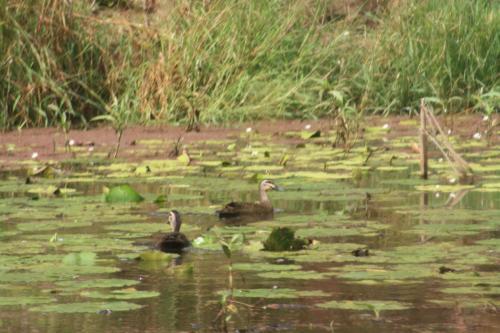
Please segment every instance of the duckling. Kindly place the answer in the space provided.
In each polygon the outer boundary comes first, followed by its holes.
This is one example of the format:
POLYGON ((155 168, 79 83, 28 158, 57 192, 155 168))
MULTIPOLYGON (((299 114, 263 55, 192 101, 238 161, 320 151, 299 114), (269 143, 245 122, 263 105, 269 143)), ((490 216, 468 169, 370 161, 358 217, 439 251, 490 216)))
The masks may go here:
POLYGON ((160 250, 164 252, 177 253, 181 252, 185 248, 191 245, 187 238, 184 234, 180 232, 181 222, 181 218, 179 212, 175 210, 169 211, 168 221, 172 228, 172 232, 167 233, 157 242, 156 247, 160 250))
POLYGON ((245 215, 273 215, 273 207, 271 203, 267 194, 267 191, 272 190, 280 190, 282 189, 270 180, 264 180, 259 184, 260 201, 255 203, 250 203, 231 202, 222 208, 218 213, 220 218, 231 218, 240 216, 245 215))

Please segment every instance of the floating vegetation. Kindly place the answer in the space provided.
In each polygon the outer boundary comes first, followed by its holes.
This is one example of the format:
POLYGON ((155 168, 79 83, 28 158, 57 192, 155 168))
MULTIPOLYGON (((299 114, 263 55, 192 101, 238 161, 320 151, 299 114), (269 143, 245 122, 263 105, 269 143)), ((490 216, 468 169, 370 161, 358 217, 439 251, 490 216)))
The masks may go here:
POLYGON ((155 291, 141 291, 134 288, 127 288, 125 289, 115 290, 108 293, 104 293, 99 291, 85 291, 80 293, 81 296, 92 298, 103 299, 115 299, 120 300, 137 299, 157 297, 161 294, 155 291))
POLYGON ((346 300, 344 301, 331 301, 323 303, 317 304, 318 307, 329 309, 340 309, 344 310, 365 311, 369 311, 374 313, 378 319, 381 311, 385 311, 404 310, 411 308, 411 305, 395 301, 374 301, 370 300, 364 301, 354 301, 346 300))
POLYGON ((70 303, 58 304, 44 305, 30 308, 30 311, 37 312, 65 313, 99 313, 108 314, 113 312, 122 311, 127 311, 134 310, 142 308, 142 306, 137 304, 121 301, 117 302, 90 302, 70 303))
POLYGON ((109 203, 114 203, 135 202, 140 202, 144 200, 144 198, 129 185, 127 184, 111 187, 110 189, 105 191, 105 201, 109 203))
MULTIPOLYGON (((223 304, 228 324, 235 327, 247 308, 256 311, 274 311, 295 326, 297 318, 284 309, 302 309, 313 319, 324 310, 341 319, 337 311, 365 312, 360 318, 384 316, 384 325, 391 325, 395 316, 402 316, 416 308, 448 309, 457 307, 477 309, 473 314, 487 319, 498 308, 500 244, 498 238, 500 219, 498 200, 498 177, 494 177, 497 156, 482 145, 481 152, 469 147, 474 166, 480 166, 476 183, 461 185, 443 162, 433 161, 431 180, 418 178, 416 156, 408 152, 413 142, 408 136, 395 137, 396 127, 391 123, 387 129, 381 125, 368 129, 362 143, 354 145, 348 152, 331 146, 332 133, 322 128, 320 137, 301 138, 301 132, 275 134, 276 142, 256 129, 219 142, 193 140, 189 145, 189 160, 172 156, 167 158, 170 140, 136 140, 135 144, 123 142, 119 161, 102 158, 85 159, 83 150, 74 149, 71 159, 51 163, 53 169, 32 177, 27 185, 25 170, 6 172, 0 180, 0 305, 5 313, 19 315, 30 310, 35 322, 47 316, 35 312, 52 312, 55 319, 66 322, 71 313, 87 313, 91 316, 111 314, 116 311, 131 311, 122 318, 143 317, 136 311, 144 307, 159 322, 177 323, 167 330, 190 330, 185 321, 195 322, 194 317, 179 318, 177 307, 201 314, 200 318, 211 317, 215 304, 223 304), (226 201, 251 202, 258 199, 257 184, 267 178, 277 178, 286 191, 273 193, 274 214, 247 220, 219 220, 216 212, 226 201), (159 237, 170 229, 165 215, 172 209, 183 211, 183 230, 192 241, 192 248, 179 256, 152 250, 159 237), (102 186, 110 188, 103 203, 102 186), (427 295, 439 295, 440 300, 433 300, 427 295)), ((39 160, 30 160, 28 166, 43 166, 39 160)), ((7 314, 0 322, 13 323, 7 314)), ((332 325, 336 328, 342 324, 339 318, 332 325)))
POLYGON ((266 251, 297 251, 303 249, 307 244, 306 240, 297 238, 295 236, 295 232, 289 228, 283 227, 282 228, 278 227, 278 228, 273 229, 271 233, 268 237, 263 243, 264 249, 266 251))
MULTIPOLYGON (((307 297, 327 297, 331 295, 319 290, 301 291, 289 288, 273 288, 271 289, 238 289, 234 290, 234 297, 251 298, 288 299, 307 297)), ((225 291, 219 293, 223 294, 227 294, 229 292, 225 291)))

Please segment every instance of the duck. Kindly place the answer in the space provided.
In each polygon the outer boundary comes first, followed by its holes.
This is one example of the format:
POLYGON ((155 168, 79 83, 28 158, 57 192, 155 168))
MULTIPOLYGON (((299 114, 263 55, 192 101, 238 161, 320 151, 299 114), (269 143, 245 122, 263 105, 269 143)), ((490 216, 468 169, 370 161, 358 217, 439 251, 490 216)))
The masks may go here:
POLYGON ((231 202, 224 206, 221 210, 217 212, 220 218, 231 218, 243 216, 258 215, 272 215, 274 211, 271 203, 268 196, 267 191, 274 190, 283 190, 271 180, 265 179, 259 185, 259 190, 260 198, 259 202, 252 203, 248 202, 231 202))
POLYGON ((173 210, 169 212, 168 221, 172 228, 172 232, 167 233, 162 236, 160 240, 156 244, 156 248, 163 252, 172 253, 177 253, 181 252, 184 248, 189 247, 191 244, 187 237, 182 233, 180 232, 181 222, 180 212, 173 210))

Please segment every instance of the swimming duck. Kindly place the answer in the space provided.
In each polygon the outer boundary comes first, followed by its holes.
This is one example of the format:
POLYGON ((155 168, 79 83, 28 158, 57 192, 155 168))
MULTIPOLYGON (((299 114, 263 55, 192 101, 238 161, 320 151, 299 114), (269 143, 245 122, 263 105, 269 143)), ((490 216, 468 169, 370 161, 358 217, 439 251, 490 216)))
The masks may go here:
POLYGON ((167 252, 176 253, 181 252, 185 248, 191 245, 189 241, 185 235, 180 232, 181 222, 181 218, 179 212, 175 210, 169 211, 168 221, 172 228, 172 232, 167 233, 157 242, 156 247, 163 252, 167 252))
POLYGON ((273 207, 271 203, 267 194, 267 191, 272 190, 280 190, 282 189, 270 180, 264 180, 259 184, 260 201, 255 203, 249 203, 231 202, 218 212, 220 218, 229 218, 236 217, 244 215, 273 215, 273 207))

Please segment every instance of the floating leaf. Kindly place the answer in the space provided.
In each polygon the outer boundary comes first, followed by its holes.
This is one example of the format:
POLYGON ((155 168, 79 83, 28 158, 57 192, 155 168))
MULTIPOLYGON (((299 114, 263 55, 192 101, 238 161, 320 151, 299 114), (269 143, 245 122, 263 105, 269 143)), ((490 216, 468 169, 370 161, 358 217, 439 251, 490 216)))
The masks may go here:
POLYGON ((258 272, 267 271, 280 271, 297 270, 301 269, 301 265, 280 264, 258 263, 238 263, 233 265, 234 270, 253 271, 260 271, 258 272))
POLYGON ((105 198, 106 202, 111 203, 137 202, 141 202, 145 199, 138 193, 128 184, 116 186, 111 188, 107 194, 105 194, 105 198))
POLYGON ((258 276, 263 278, 278 279, 287 279, 308 280, 313 280, 324 279, 329 277, 333 275, 332 273, 322 273, 314 271, 299 271, 292 270, 288 271, 275 271, 259 273, 258 276))
POLYGON ((139 255, 139 259, 143 261, 167 261, 171 260, 176 257, 177 257, 177 255, 154 250, 155 251, 148 251, 144 252, 139 255))
POLYGON ((320 130, 312 131, 308 131, 304 130, 300 132, 300 137, 305 140, 307 139, 316 138, 320 137, 321 136, 321 132, 320 130))
POLYGON ((51 303, 55 301, 55 299, 46 297, 28 296, 6 297, 1 297, 0 295, 0 306, 8 306, 23 305, 40 304, 51 303))
POLYGON ((142 305, 126 302, 92 302, 70 303, 65 303, 50 305, 46 305, 35 307, 30 309, 30 311, 39 312, 66 313, 98 313, 102 311, 107 313, 119 311, 125 311, 134 310, 142 308, 142 305))
POLYGON ((163 203, 167 202, 167 196, 165 195, 159 195, 154 201, 154 203, 160 204, 163 203))
POLYGON ((56 283, 57 286, 65 288, 76 289, 99 288, 104 288, 119 287, 130 286, 139 284, 139 281, 126 279, 117 279, 111 278, 109 279, 80 280, 62 281, 56 283))
POLYGON ((340 301, 334 301, 336 300, 318 304, 316 305, 319 307, 333 309, 356 310, 372 311, 393 310, 402 310, 407 309, 412 307, 408 304, 395 301, 373 301, 369 300, 363 301, 352 301, 348 300, 340 301))
POLYGON ((122 300, 147 298, 158 297, 161 293, 154 291, 139 291, 134 288, 125 288, 127 289, 116 290, 106 293, 98 291, 87 291, 81 292, 81 296, 92 298, 105 299, 117 299, 122 300))
MULTIPOLYGON (((233 294, 235 297, 252 298, 287 299, 299 298, 306 297, 321 297, 330 296, 330 294, 317 290, 305 290, 301 291, 293 289, 287 288, 273 288, 271 289, 238 289, 234 290, 233 294)), ((218 293, 220 294, 229 295, 229 291, 224 291, 218 293)))

